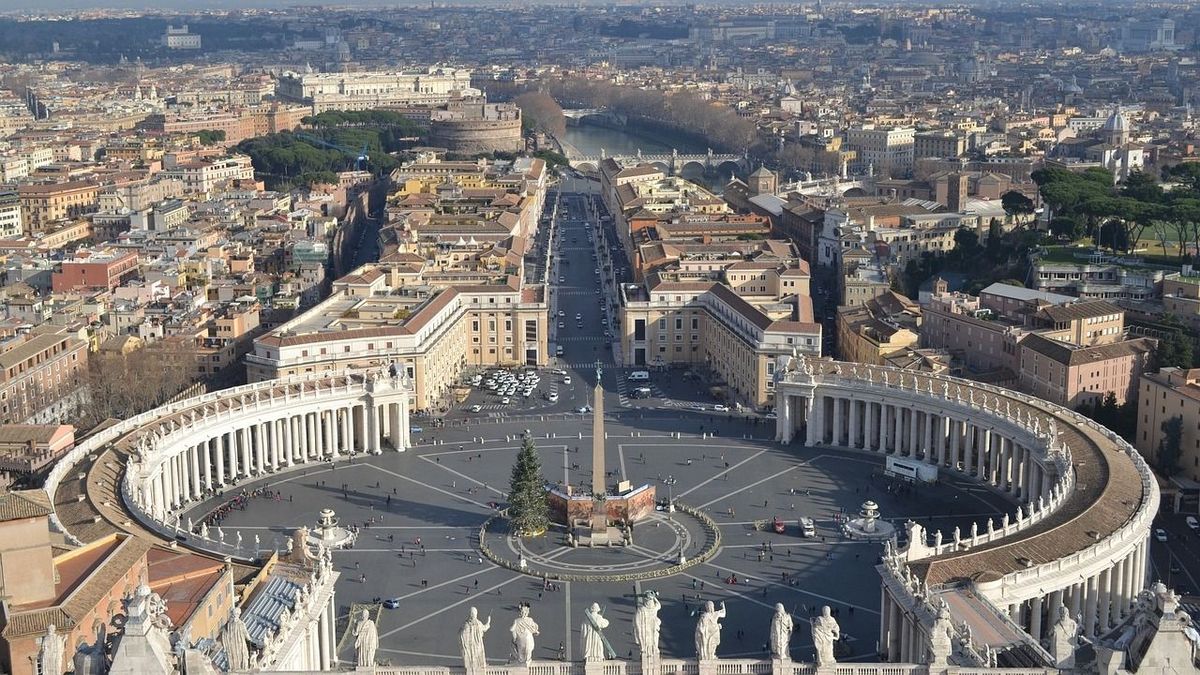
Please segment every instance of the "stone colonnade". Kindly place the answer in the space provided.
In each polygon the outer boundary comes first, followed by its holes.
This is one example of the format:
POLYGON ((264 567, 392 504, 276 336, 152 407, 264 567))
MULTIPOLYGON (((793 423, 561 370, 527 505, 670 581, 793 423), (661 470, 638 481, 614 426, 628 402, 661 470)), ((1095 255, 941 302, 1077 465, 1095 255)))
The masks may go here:
POLYGON ((356 453, 380 454, 387 447, 402 452, 409 444, 409 389, 403 379, 384 378, 363 380, 360 376, 334 386, 268 391, 268 397, 237 395, 204 403, 196 409, 175 412, 173 422, 141 442, 141 459, 132 462, 125 482, 135 504, 145 513, 166 525, 170 512, 211 495, 232 484, 307 464, 335 461, 356 453))

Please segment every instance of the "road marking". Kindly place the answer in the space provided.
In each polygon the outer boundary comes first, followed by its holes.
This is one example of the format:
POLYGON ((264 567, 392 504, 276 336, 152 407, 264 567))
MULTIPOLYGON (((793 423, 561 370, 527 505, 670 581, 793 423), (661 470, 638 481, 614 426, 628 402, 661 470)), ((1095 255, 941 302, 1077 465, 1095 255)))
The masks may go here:
POLYGON ((479 597, 488 595, 491 591, 495 591, 518 580, 528 579, 527 575, 517 575, 507 580, 486 588, 474 595, 469 594, 463 599, 448 605, 398 627, 382 633, 378 637, 385 638, 466 603, 475 601, 479 597))
POLYGON ((457 499, 473 504, 489 512, 492 510, 488 505, 438 487, 408 477, 393 471, 388 470, 381 467, 374 467, 379 471, 414 484, 427 488, 451 497, 457 499))
POLYGON ((728 468, 721 468, 718 473, 678 495, 681 498, 717 479, 721 475, 737 468, 755 459, 768 451, 764 449, 735 464, 728 468))

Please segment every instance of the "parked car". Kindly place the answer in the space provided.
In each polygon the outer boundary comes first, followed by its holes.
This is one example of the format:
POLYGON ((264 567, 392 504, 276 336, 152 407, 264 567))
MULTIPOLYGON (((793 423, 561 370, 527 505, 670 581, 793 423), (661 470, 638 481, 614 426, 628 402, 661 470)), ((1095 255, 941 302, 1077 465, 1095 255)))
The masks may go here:
POLYGON ((1200 521, 1194 516, 1187 516, 1185 521, 1188 527, 1194 531, 1200 530, 1200 521))
POLYGON ((390 598, 383 601, 383 607, 390 609, 399 609, 400 607, 401 599, 397 597, 395 598, 390 598))
POLYGON ((1155 528, 1154 533, 1154 537, 1157 541, 1162 542, 1168 542, 1168 536, 1167 532, 1163 529, 1159 528, 1155 528))
POLYGON ((423 429, 421 426, 413 425, 411 426, 410 427, 410 433, 423 433, 423 429))
POLYGON ((472 413, 479 413, 482 409, 480 405, 476 404, 477 405, 472 405, 470 409, 472 413))

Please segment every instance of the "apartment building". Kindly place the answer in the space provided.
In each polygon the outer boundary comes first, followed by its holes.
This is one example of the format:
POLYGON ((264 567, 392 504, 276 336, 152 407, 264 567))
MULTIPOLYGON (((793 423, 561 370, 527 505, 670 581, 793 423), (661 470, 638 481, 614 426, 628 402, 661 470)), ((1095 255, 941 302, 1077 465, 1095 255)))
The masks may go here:
POLYGON ((1100 402, 1111 392, 1119 404, 1136 395, 1138 381, 1150 360, 1157 341, 1147 338, 1137 338, 1083 347, 1034 333, 1026 336, 1020 343, 1019 387, 1022 391, 1071 408, 1100 402))
POLYGON ((0 239, 15 239, 21 237, 23 232, 22 210, 19 195, 15 192, 0 192, 0 239))
POLYGON ((1200 333, 1200 276, 1195 273, 1190 266, 1185 266, 1183 273, 1174 273, 1164 276, 1162 283, 1162 297, 1163 311, 1175 316, 1193 331, 1200 333))
POLYGON ((1133 444, 1145 458, 1153 462, 1157 460, 1158 450, 1164 434, 1163 424, 1172 418, 1179 417, 1182 421, 1180 469, 1181 476, 1200 483, 1200 369, 1187 370, 1168 366, 1154 373, 1143 373, 1138 384, 1138 411, 1136 437, 1133 444))
POLYGON ((913 134, 913 153, 915 158, 954 158, 963 155, 967 149, 967 141, 966 136, 955 131, 949 130, 939 130, 935 131, 917 132, 913 134))
POLYGON ((887 176, 902 174, 912 169, 914 160, 914 146, 916 131, 912 127, 878 128, 868 126, 860 128, 852 128, 846 130, 846 146, 857 152, 856 164, 860 170, 868 171, 887 176))
POLYGON ((58 326, 45 325, 27 333, 0 341, 0 424, 27 423, 43 423, 54 420, 70 406, 69 396, 81 386, 87 364, 88 342, 65 328, 58 326))
POLYGON ((113 250, 84 250, 76 253, 74 258, 62 261, 61 269, 52 274, 52 291, 63 292, 85 290, 113 290, 138 274, 138 258, 136 252, 113 250))
POLYGON ((0 487, 7 489, 15 479, 40 471, 50 465, 67 452, 74 446, 74 426, 54 424, 44 425, 20 424, 2 424, 0 428, 0 487))
POLYGON ((36 184, 22 185, 18 187, 18 197, 21 208, 21 217, 26 234, 35 235, 40 234, 50 229, 52 224, 58 221, 76 218, 95 211, 98 206, 99 185, 89 181, 70 181, 54 184, 36 184))
POLYGON ((467 368, 526 365, 541 366, 548 364, 548 307, 542 286, 522 287, 516 276, 489 279, 466 275, 459 284, 443 277, 442 285, 432 286, 409 274, 412 268, 405 259, 369 264, 334 282, 332 295, 312 309, 255 340, 253 351, 245 357, 250 382, 295 374, 354 368, 395 366, 414 380, 415 392, 411 404, 421 410, 436 408, 467 368))
POLYGON ((235 155, 230 157, 214 160, 197 159, 180 163, 172 163, 159 174, 164 179, 182 181, 185 194, 207 194, 223 183, 241 180, 248 181, 254 179, 254 171, 250 157, 243 155, 235 155))
POLYGON ((837 333, 838 355, 842 360, 877 365, 887 365, 887 357, 902 351, 916 348, 920 339, 921 309, 917 303, 898 293, 890 290, 861 304, 839 307, 837 317, 837 333))
POLYGON ((773 407, 775 357, 794 353, 820 354, 821 326, 813 320, 811 299, 807 292, 807 271, 779 265, 771 275, 761 269, 750 275, 737 266, 730 266, 717 281, 678 270, 661 270, 650 273, 643 284, 627 284, 621 288, 621 324, 622 362, 630 366, 704 368, 728 387, 728 398, 762 408, 773 407), (754 277, 756 285, 752 292, 738 278, 744 274, 754 277), (728 283, 732 277, 734 284, 743 284, 739 293, 728 283), (777 277, 778 283, 768 283, 768 277, 777 277))

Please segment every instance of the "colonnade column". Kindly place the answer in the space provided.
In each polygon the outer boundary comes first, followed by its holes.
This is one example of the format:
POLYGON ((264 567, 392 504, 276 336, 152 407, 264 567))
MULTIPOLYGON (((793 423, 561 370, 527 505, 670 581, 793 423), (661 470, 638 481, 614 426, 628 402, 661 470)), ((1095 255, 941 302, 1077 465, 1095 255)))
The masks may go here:
POLYGON ((849 438, 848 445, 855 448, 859 447, 861 416, 859 411, 861 406, 857 400, 850 399, 849 404, 850 408, 849 419, 849 438))
POLYGON ((844 411, 846 400, 842 396, 834 397, 834 411, 832 421, 832 429, 831 444, 835 446, 845 445, 842 441, 842 435, 844 411))

